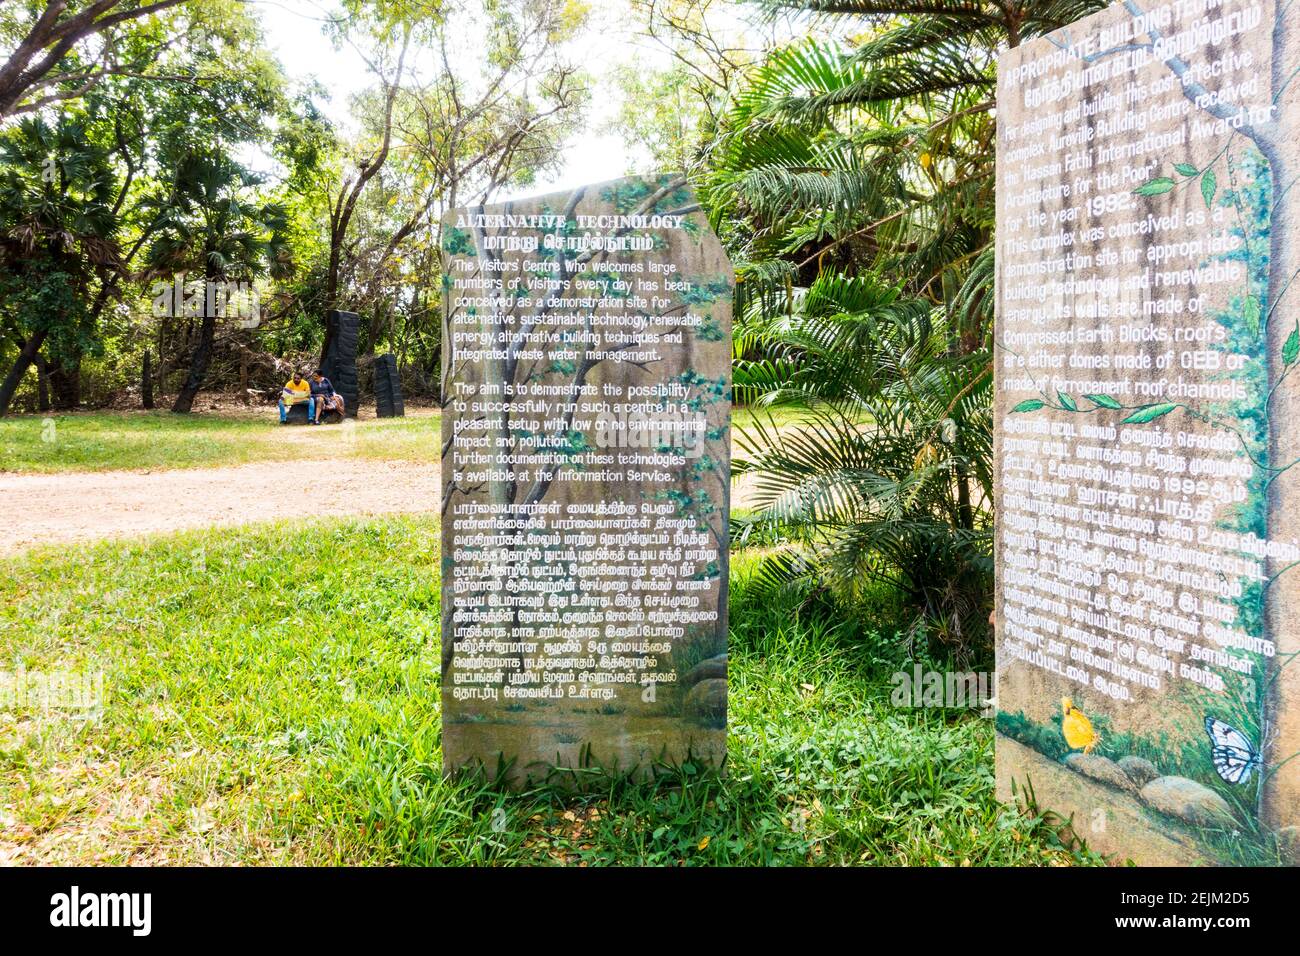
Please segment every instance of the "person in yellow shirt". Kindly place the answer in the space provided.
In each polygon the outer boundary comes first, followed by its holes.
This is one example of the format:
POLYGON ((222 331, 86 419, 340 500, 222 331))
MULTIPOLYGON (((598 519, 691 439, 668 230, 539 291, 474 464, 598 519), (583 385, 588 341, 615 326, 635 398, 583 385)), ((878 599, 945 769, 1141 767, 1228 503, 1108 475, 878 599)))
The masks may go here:
POLYGON ((295 371, 290 379, 283 388, 279 401, 280 424, 286 423, 288 410, 290 406, 306 402, 308 406, 308 423, 314 419, 314 401, 311 394, 311 386, 304 376, 299 372, 295 371))

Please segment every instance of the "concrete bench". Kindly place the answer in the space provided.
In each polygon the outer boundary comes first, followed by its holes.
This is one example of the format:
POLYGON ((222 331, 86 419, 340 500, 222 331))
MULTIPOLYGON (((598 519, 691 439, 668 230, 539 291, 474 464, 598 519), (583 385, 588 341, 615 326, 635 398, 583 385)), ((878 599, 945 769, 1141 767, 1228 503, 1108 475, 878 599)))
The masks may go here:
MULTIPOLYGON (((297 425, 308 425, 308 405, 305 401, 288 407, 286 424, 297 425)), ((343 416, 335 411, 326 411, 321 417, 322 423, 336 424, 342 422, 343 416)))

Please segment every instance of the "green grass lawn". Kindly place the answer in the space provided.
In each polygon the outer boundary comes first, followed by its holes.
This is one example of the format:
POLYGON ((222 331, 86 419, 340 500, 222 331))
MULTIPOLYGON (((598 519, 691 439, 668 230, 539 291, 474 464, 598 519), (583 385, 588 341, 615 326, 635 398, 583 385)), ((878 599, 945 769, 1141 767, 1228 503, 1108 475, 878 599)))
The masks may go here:
MULTIPOLYGON (((298 460, 309 457, 354 458, 435 462, 441 458, 440 415, 417 409, 409 417, 394 419, 366 419, 341 425, 280 428, 274 407, 260 413, 228 414, 208 411, 179 416, 166 411, 138 412, 84 412, 46 416, 32 415, 0 419, 0 471, 48 473, 75 471, 134 470, 227 466, 256 462, 298 460)), ((737 429, 752 429, 757 418, 766 427, 796 424, 799 415, 789 409, 755 410, 736 408, 732 422, 737 429)))
POLYGON ((806 413, 799 409, 781 406, 760 408, 736 406, 732 411, 732 424, 735 429, 741 430, 752 429, 757 421, 765 428, 782 427, 797 424, 805 417, 806 413))
POLYGON ((993 796, 992 723, 967 713, 892 709, 887 674, 868 635, 839 631, 747 594, 747 559, 738 555, 733 581, 729 768, 725 779, 686 766, 652 786, 613 781, 583 797, 547 789, 505 796, 470 780, 442 778, 440 748, 437 526, 428 517, 263 526, 40 552, 0 563, 0 668, 13 675, 102 674, 104 705, 97 721, 46 710, 35 700, 0 699, 0 862, 410 864, 434 863, 849 864, 1070 864, 1095 860, 1063 848, 1046 822, 999 804, 993 796), (285 571, 323 550, 334 557, 329 567, 309 579, 285 571))
POLYGON ((439 459, 440 418, 434 413, 394 419, 371 419, 313 428, 304 426, 280 427, 274 408, 261 415, 204 413, 177 416, 167 412, 96 412, 0 419, 0 471, 50 473, 55 472, 207 467, 266 461, 298 460, 308 457, 357 457, 431 462, 439 459))

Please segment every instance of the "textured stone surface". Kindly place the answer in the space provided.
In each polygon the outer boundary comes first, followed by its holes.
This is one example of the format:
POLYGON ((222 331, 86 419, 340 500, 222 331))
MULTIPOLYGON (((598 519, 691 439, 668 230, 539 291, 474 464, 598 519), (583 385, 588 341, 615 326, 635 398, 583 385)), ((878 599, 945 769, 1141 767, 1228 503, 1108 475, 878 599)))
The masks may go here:
POLYGON ((443 218, 443 378, 451 402, 443 416, 443 698, 445 767, 510 765, 509 784, 552 778, 553 767, 605 767, 649 777, 656 761, 725 763, 726 657, 715 657, 727 644, 728 510, 732 268, 684 176, 626 178, 489 206, 452 210, 443 218), (475 650, 479 638, 508 650, 475 650), (516 614, 503 597, 522 601, 516 614))
POLYGON ((689 716, 710 721, 725 720, 727 709, 727 680, 715 678, 701 681, 691 688, 687 695, 684 710, 689 716))
POLYGON ((721 654, 700 662, 688 671, 681 680, 682 686, 689 688, 706 679, 725 679, 727 675, 728 661, 726 654, 721 654))
POLYGON ((1118 761, 1118 765, 1135 785, 1139 788, 1160 776, 1159 770, 1149 761, 1140 757, 1129 755, 1123 757, 1118 761))
POLYGON ((1180 819, 1194 826, 1221 826, 1231 824, 1235 818, 1230 806, 1220 795, 1203 785, 1187 778, 1176 776, 1164 776, 1156 779, 1142 787, 1139 794, 1142 800, 1152 808, 1180 819))
POLYGON ((1121 790, 1135 790, 1133 782, 1117 763, 1106 757, 1095 754, 1074 753, 1067 756, 1065 764, 1075 771, 1121 790))
POLYGON ((1025 799, 1025 782, 1031 785, 1037 806, 1058 812, 1067 807, 1074 809, 1073 831, 1093 849, 1106 855, 1113 865, 1122 865, 1129 860, 1152 866, 1190 866, 1204 862, 1192 833, 1184 827, 1152 827, 1151 820, 1152 811, 1132 792, 1121 791, 1075 772, 1060 762, 1046 759, 1037 751, 1001 735, 997 740, 997 759, 1000 772, 997 791, 999 799, 1008 802, 1025 799), (1017 782, 1017 792, 1012 792, 1011 783, 1017 782))
MULTIPOLYGON (((1300 650, 1300 571, 1290 550, 1300 528, 1300 362, 1294 318, 1300 302, 1300 192, 1276 186, 1300 180, 1300 20, 1284 0, 1223 0, 1213 6, 1217 37, 1204 32, 1206 12, 1197 4, 1140 5, 1155 17, 1138 19, 1137 5, 1116 3, 1050 37, 1030 38, 1000 57, 997 114, 997 314, 994 336, 997 688, 1004 729, 997 742, 999 788, 1067 766, 1078 782, 1102 765, 1060 755, 1079 746, 1078 724, 1063 724, 1063 706, 1087 716, 1108 753, 1144 754, 1116 761, 1147 809, 1123 828, 1098 824, 1090 845, 1141 864, 1169 858, 1156 837, 1191 840, 1206 865, 1245 859, 1199 832, 1240 812, 1241 841, 1266 859, 1273 838, 1300 824, 1300 776, 1286 763, 1300 752, 1300 668, 1281 666, 1300 650), (1239 788, 1215 775, 1206 718, 1218 719, 1219 760, 1259 758, 1261 766, 1239 788), (1267 529, 1271 546, 1243 551, 1232 536, 1247 527, 1267 529), (1233 473, 1231 497, 1183 476, 1233 473), (1036 756, 1004 760, 1003 741, 1032 740, 1036 756), (1164 766, 1199 767, 1185 778, 1159 776, 1164 766), (1248 223, 1243 244, 1231 223, 1240 214, 1248 223), (1153 52, 1178 39, 1177 59, 1153 52), (1212 659, 1229 646, 1236 661, 1212 659), (1215 567, 1216 585, 1196 570, 1215 567)), ((1112 806, 1082 785, 1051 808, 1079 820, 1105 819, 1112 806)))
POLYGON ((1277 833, 1280 848, 1293 864, 1300 864, 1300 826, 1291 825, 1281 828, 1277 833))

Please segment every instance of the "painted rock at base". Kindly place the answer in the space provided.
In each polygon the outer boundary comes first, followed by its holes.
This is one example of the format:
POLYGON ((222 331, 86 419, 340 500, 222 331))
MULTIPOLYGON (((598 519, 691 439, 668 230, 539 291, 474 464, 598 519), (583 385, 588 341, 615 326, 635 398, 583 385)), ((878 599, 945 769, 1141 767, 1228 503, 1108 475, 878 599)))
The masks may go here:
POLYGON ((1140 757, 1129 755, 1118 760, 1118 765, 1133 782, 1135 786, 1140 788, 1160 776, 1160 772, 1152 762, 1140 757))
POLYGON ((684 705, 685 712, 688 716, 710 721, 725 720, 727 711, 727 680, 720 678, 701 680, 688 692, 684 705))
POLYGON ((1234 815, 1228 803, 1217 793, 1205 786, 1189 779, 1177 776, 1164 776, 1151 781, 1140 789, 1140 797, 1149 806, 1163 813, 1177 817, 1192 825, 1205 826, 1231 824, 1234 820, 1234 815))
POLYGON ((1094 754, 1072 753, 1065 758, 1066 765, 1077 772, 1110 786, 1123 790, 1133 791, 1137 788, 1127 774, 1113 761, 1106 757, 1094 754))
POLYGON ((692 687, 704 680, 715 679, 727 679, 728 655, 724 653, 702 661, 690 669, 682 678, 682 684, 686 687, 692 687))

